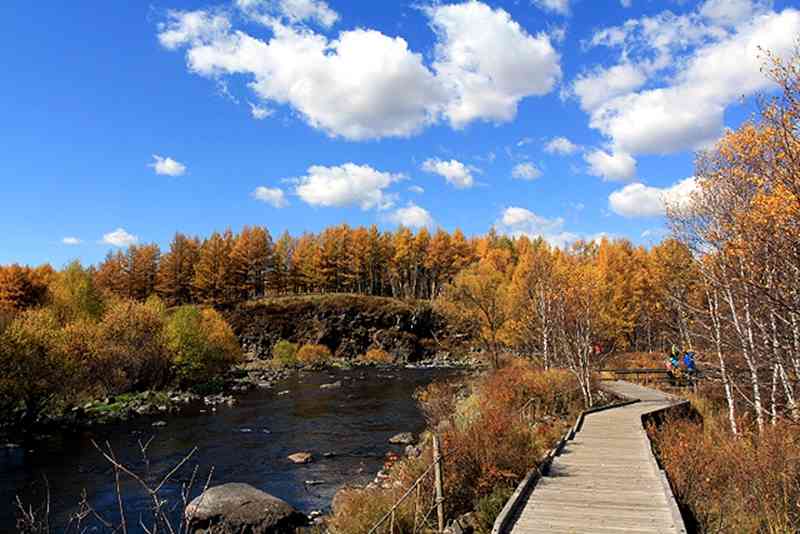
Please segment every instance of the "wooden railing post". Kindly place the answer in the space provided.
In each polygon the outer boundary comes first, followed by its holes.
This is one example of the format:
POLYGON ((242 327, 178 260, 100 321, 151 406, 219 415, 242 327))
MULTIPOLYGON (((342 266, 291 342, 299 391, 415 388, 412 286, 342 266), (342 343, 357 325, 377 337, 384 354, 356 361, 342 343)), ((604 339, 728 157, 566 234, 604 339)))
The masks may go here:
POLYGON ((435 482, 435 496, 436 500, 438 533, 442 534, 445 528, 444 521, 443 488, 442 465, 442 459, 439 440, 438 436, 434 433, 433 438, 433 452, 435 467, 434 466, 435 482))

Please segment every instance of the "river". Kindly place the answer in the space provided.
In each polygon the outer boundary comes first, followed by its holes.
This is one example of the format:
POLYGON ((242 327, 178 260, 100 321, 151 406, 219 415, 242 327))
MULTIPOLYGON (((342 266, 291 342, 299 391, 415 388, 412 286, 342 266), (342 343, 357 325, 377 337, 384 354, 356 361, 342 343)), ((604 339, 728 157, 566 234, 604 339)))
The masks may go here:
MULTIPOLYGON (((452 376, 460 371, 439 369, 363 370, 359 369, 314 373, 302 373, 265 389, 239 394, 236 407, 218 407, 216 413, 201 405, 187 407, 180 415, 139 419, 80 432, 53 436, 17 448, 0 447, 0 532, 14 531, 15 498, 18 494, 25 503, 41 504, 45 486, 50 488, 51 523, 62 526, 76 507, 83 489, 95 509, 113 518, 116 508, 113 471, 90 441, 108 442, 119 459, 139 474, 149 471, 138 445, 154 436, 148 450, 150 481, 156 481, 195 446, 199 450, 162 493, 176 503, 181 482, 187 480, 196 464, 202 477, 213 467, 212 485, 228 482, 245 482, 281 498, 307 513, 328 508, 334 493, 343 485, 364 483, 375 477, 388 451, 402 453, 402 446, 390 445, 387 440, 396 433, 405 431, 420 432, 424 427, 424 419, 412 397, 415 390, 436 379, 452 376), (293 465, 286 456, 299 451, 313 452, 315 461, 305 465, 293 465), (320 385, 341 380, 341 388, 321 389, 320 385), (157 419, 167 423, 163 426, 152 426, 157 419)), ((126 512, 130 522, 148 509, 149 501, 133 481, 122 481, 126 512)))

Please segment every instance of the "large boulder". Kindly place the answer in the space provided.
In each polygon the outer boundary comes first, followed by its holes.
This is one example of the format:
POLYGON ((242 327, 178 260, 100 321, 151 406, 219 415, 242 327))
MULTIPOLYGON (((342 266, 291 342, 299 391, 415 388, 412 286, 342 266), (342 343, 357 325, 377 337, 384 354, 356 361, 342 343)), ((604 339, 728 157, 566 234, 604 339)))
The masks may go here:
POLYGON ((297 528, 307 524, 307 518, 284 501, 265 492, 244 483, 229 483, 209 488, 190 503, 185 510, 188 532, 194 534, 293 534, 297 528))

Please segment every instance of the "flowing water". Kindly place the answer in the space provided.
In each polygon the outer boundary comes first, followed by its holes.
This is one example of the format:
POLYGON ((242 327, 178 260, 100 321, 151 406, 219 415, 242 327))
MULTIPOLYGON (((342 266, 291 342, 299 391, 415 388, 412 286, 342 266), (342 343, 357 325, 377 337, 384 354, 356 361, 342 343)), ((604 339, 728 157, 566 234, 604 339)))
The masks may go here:
MULTIPOLYGON (((194 465, 199 465, 199 476, 206 477, 213 466, 212 485, 227 482, 245 482, 281 498, 305 512, 327 509, 335 492, 344 484, 359 484, 371 480, 382 465, 387 451, 402 452, 402 447, 388 444, 389 437, 403 431, 421 432, 425 422, 412 395, 416 389, 436 379, 451 376, 460 371, 436 369, 368 370, 301 373, 270 388, 241 394, 235 407, 218 407, 216 413, 203 406, 188 407, 181 415, 156 418, 143 418, 81 432, 50 437, 16 448, 0 448, 0 532, 13 532, 15 512, 14 501, 18 494, 25 503, 42 504, 45 487, 49 487, 52 522, 62 526, 70 512, 74 511, 83 489, 94 508, 114 518, 116 505, 113 471, 90 442, 109 443, 118 459, 154 483, 194 447, 199 450, 163 492, 170 501, 177 502, 180 483, 189 479, 194 465), (293 465, 286 456, 299 451, 312 452, 315 461, 305 465, 293 465), (155 436, 148 449, 149 464, 142 459, 139 442, 144 442, 155 436), (320 385, 341 380, 341 388, 321 389, 320 385), (167 423, 163 426, 152 426, 157 419, 167 423)), ((150 505, 147 498, 130 479, 121 482, 129 525, 150 505)))

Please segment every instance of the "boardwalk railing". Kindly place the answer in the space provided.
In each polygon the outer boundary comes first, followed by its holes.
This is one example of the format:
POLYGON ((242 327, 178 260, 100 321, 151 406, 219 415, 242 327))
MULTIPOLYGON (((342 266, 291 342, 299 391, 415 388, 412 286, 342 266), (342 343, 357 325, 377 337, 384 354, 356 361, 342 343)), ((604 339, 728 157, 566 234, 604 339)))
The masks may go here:
MULTIPOLYGON (((441 451, 438 436, 433 434, 433 461, 398 499, 390 509, 373 525, 367 534, 376 534, 381 531, 381 527, 389 527, 384 532, 395 534, 396 517, 401 506, 413 498, 414 516, 414 521, 412 533, 434 531, 440 533, 444 531, 445 516, 444 511, 443 478, 442 472, 445 458, 445 454, 441 451), (425 502, 430 490, 424 490, 423 485, 432 479, 433 497, 425 502), (432 514, 436 510, 436 522, 434 526, 432 514)), ((561 413, 567 406, 571 398, 579 392, 581 388, 577 388, 558 393, 549 399, 543 399, 537 396, 530 398, 518 411, 518 416, 527 424, 532 424, 543 414, 542 404, 548 400, 549 413, 561 413)), ((451 456, 458 451, 449 451, 447 456, 451 456)), ((573 435, 578 427, 572 429, 573 435)))
POLYGON ((555 457, 559 455, 568 441, 572 440, 582 427, 586 415, 639 402, 639 399, 631 399, 607 405, 586 409, 578 415, 573 425, 561 438, 540 460, 527 474, 517 487, 494 522, 491 534, 505 534, 512 525, 525 503, 528 496, 533 490, 540 478, 547 473, 555 457))
POLYGON ((410 498, 414 497, 414 518, 413 533, 421 532, 426 528, 430 528, 429 521, 434 510, 438 510, 437 517, 437 532, 441 532, 443 528, 443 521, 442 512, 443 498, 441 494, 441 468, 443 457, 440 453, 439 448, 438 437, 433 435, 434 455, 433 461, 425 470, 410 486, 406 491, 395 503, 387 513, 369 530, 368 534, 376 534, 381 527, 388 524, 388 534, 394 534, 397 512, 400 506, 410 498), (435 495, 433 505, 426 510, 422 509, 424 497, 422 493, 423 483, 432 477, 434 478, 433 483, 435 495))

